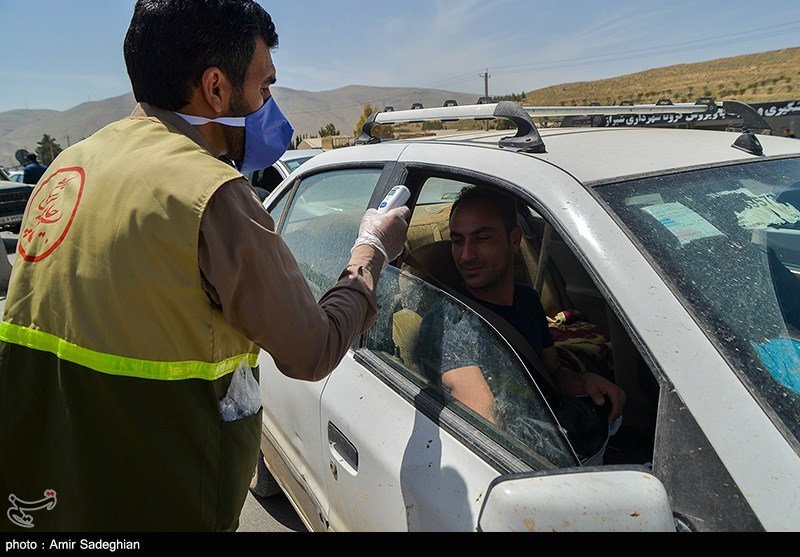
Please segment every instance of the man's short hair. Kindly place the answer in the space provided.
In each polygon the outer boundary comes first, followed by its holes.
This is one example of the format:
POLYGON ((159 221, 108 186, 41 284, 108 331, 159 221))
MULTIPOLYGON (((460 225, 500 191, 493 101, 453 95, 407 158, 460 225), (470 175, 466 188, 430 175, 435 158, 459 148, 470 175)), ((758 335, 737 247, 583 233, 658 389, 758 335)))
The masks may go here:
POLYGON ((262 37, 270 49, 278 48, 278 36, 270 15, 255 0, 137 0, 131 22, 124 41, 124 57, 136 100, 167 110, 176 111, 190 103, 193 89, 200 85, 203 73, 210 67, 218 67, 236 88, 242 88, 255 51, 256 38, 262 37))
POLYGON ((34 162, 37 160, 37 156, 35 153, 31 153, 29 152, 26 156, 25 158, 27 161, 34 162))
POLYGON ((477 203, 482 204, 488 203, 494 205, 503 223, 507 233, 510 233, 517 225, 517 209, 516 200, 500 191, 483 186, 466 186, 460 192, 451 209, 450 216, 451 219, 460 206, 477 203))

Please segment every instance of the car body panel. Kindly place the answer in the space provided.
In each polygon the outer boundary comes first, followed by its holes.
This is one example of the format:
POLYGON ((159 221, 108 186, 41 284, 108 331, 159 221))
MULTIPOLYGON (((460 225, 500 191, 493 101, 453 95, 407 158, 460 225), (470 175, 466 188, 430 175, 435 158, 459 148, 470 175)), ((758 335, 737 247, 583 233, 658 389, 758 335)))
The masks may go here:
POLYGON ((485 492, 474 489, 476 485, 488 485, 499 473, 484 462, 477 462, 467 456, 464 447, 396 392, 388 392, 380 379, 349 361, 330 376, 323 394, 322 423, 335 425, 358 452, 357 466, 347 462, 340 447, 329 438, 328 449, 323 455, 337 472, 327 474, 327 487, 330 498, 329 519, 333 530, 380 531, 476 531, 478 516, 485 492), (387 482, 387 477, 398 480, 387 482))
POLYGON ((285 178, 294 170, 315 156, 326 152, 322 149, 304 149, 300 150, 289 150, 282 156, 276 164, 280 167, 285 178))
MULTIPOLYGON (((320 458, 306 459, 304 455, 321 455, 322 443, 320 424, 320 401, 325 382, 301 382, 290 379, 278 372, 275 362, 267 352, 262 350, 259 359, 259 364, 262 376, 263 422, 262 435, 270 435, 262 439, 280 453, 281 461, 286 463, 289 475, 281 474, 276 475, 281 487, 288 492, 293 489, 291 479, 307 484, 306 490, 319 496, 326 493, 323 479, 327 469, 327 461, 320 458)), ((298 507, 298 512, 304 520, 314 522, 316 513, 302 510, 298 507)), ((327 512, 327 499, 310 501, 314 506, 327 512)))
POLYGON ((322 149, 305 149, 303 150, 287 150, 271 167, 251 172, 247 176, 248 180, 253 184, 263 203, 272 191, 295 170, 303 164, 315 156, 324 152, 322 149))

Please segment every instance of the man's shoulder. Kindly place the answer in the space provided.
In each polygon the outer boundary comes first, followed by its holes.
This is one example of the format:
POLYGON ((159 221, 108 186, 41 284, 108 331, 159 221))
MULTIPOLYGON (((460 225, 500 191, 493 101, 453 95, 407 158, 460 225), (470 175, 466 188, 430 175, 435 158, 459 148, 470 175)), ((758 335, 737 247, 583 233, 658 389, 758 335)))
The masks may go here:
POLYGON ((536 290, 530 286, 526 284, 522 283, 515 283, 515 295, 519 300, 523 299, 527 300, 534 299, 538 300, 539 296, 536 290))
POLYGON ((540 297, 537 291, 529 285, 521 283, 517 283, 515 286, 515 305, 523 310, 528 311, 535 309, 544 313, 544 311, 540 297))

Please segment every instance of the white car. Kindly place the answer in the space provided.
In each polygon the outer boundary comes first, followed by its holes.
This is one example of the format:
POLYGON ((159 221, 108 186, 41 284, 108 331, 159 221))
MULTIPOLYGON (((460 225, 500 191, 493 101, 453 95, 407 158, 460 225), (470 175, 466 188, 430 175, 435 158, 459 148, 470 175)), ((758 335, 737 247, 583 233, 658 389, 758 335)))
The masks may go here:
POLYGON ((14 182, 23 183, 24 181, 24 171, 20 170, 9 171, 9 180, 14 182))
POLYGON ((248 177, 250 181, 256 189, 263 202, 266 199, 267 195, 275 189, 290 173, 315 156, 325 151, 321 149, 301 149, 299 150, 289 150, 274 164, 270 167, 252 172, 248 177))
MULTIPOLYGON (((547 111, 503 103, 470 106, 377 113, 367 123, 359 145, 316 155, 284 182, 265 202, 315 294, 321 297, 336 281, 349 257, 364 209, 377 206, 393 185, 404 184, 411 190, 412 217, 405 254, 380 276, 377 323, 358 340, 329 378, 314 384, 284 378, 267 352, 260 357, 263 406, 262 458, 252 488, 260 496, 285 493, 310 531, 800 531, 800 243, 800 141, 737 130, 571 127, 538 129, 531 116, 667 112, 698 114, 719 110, 719 106, 590 107, 547 111), (583 466, 515 348, 500 328, 448 293, 460 281, 450 258, 448 216, 452 201, 464 185, 486 185, 516 196, 525 236, 516 275, 539 290, 560 355, 611 376, 627 393, 622 429, 610 439, 603 466, 583 466), (483 368, 504 417, 495 426, 455 399, 429 374, 420 353, 437 346, 442 334, 419 334, 421 323, 433 312, 469 324, 468 343, 485 357, 483 368), (480 132, 382 143, 369 135, 373 125, 412 121, 494 117, 515 122, 518 132, 480 132)), ((758 120, 737 102, 731 105, 751 130, 758 120)))

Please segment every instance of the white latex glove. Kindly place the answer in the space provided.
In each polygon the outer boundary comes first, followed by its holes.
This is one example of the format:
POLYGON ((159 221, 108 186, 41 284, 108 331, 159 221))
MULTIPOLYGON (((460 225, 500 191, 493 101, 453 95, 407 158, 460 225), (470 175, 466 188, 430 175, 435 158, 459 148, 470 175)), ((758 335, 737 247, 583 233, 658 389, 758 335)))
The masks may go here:
POLYGON ((408 220, 411 215, 410 209, 404 205, 381 214, 374 208, 368 209, 362 218, 358 237, 353 248, 360 245, 371 245, 384 255, 382 270, 386 268, 390 262, 398 258, 402 252, 406 240, 408 228, 408 220))

